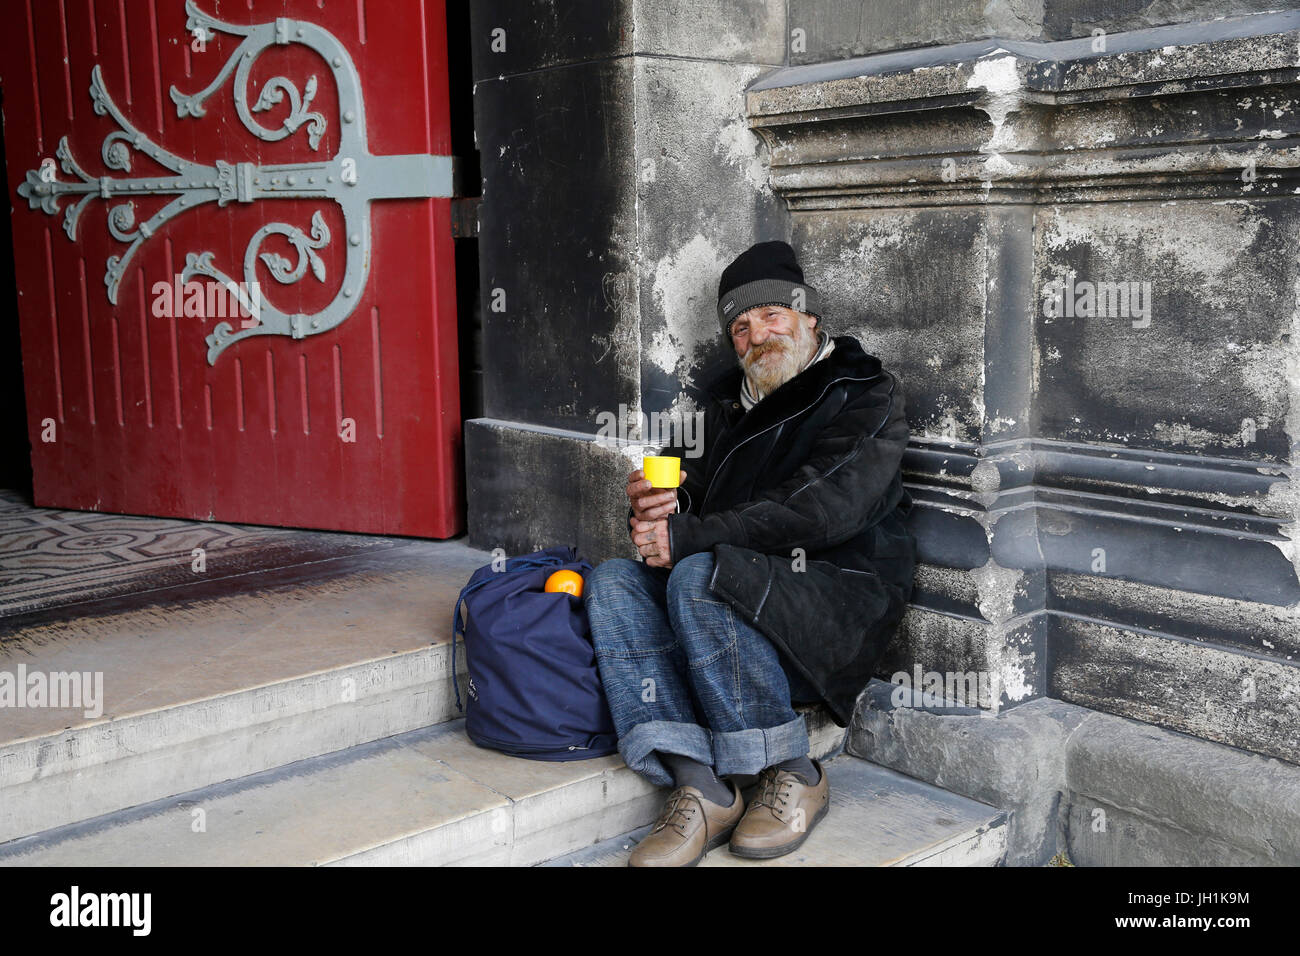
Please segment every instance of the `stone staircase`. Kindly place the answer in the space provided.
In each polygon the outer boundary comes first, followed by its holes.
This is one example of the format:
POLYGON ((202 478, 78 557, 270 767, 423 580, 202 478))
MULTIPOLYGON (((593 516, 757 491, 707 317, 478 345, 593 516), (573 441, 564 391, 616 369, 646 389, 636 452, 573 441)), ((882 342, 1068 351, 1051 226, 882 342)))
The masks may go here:
MULTIPOLYGON (((0 728, 0 865, 537 865, 616 865, 657 814, 666 792, 643 781, 615 756, 563 763, 524 760, 477 747, 467 738, 453 699, 449 614, 461 585, 491 556, 456 542, 410 542, 386 551, 322 562, 275 580, 234 582, 221 593, 86 613, 11 629, 0 643, 0 670, 103 672, 105 711, 100 717, 51 708, 5 710, 0 728)), ((841 753, 845 733, 819 709, 807 709, 810 734, 832 780, 832 812, 797 854, 757 864, 715 850, 706 864, 803 865, 996 864, 1005 852, 1005 815, 996 809, 841 753)))

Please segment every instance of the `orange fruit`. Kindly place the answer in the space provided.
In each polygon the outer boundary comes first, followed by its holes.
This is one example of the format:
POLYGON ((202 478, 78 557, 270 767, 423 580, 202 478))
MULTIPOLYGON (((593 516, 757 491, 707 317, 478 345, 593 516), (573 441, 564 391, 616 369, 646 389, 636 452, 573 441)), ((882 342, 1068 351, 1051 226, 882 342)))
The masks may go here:
POLYGON ((583 577, 576 572, 569 570, 559 570, 550 575, 546 581, 544 589, 547 592, 562 592, 581 597, 583 592, 583 577))

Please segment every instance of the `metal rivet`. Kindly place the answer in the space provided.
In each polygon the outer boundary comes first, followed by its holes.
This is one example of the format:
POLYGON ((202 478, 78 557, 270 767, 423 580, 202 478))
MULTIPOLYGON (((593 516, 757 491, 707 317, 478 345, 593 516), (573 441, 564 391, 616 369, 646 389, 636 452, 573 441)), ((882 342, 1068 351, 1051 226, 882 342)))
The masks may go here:
POLYGON ((356 246, 360 244, 361 240, 361 235, 353 233, 349 238, 351 245, 356 246))
POLYGON ((332 183, 335 181, 335 177, 331 175, 327 176, 327 183, 332 183))
POLYGON ((353 291, 350 289, 344 289, 344 296, 349 298, 353 295, 353 291))
POLYGON ((346 122, 350 123, 354 122, 355 118, 355 112, 349 110, 344 113, 343 117, 346 122))
POLYGON ((342 58, 338 56, 335 56, 332 61, 333 65, 336 67, 340 67, 342 64, 342 58))
POLYGON ((311 324, 313 329, 314 328, 319 328, 320 322, 319 324, 319 320, 314 320, 311 324))
POLYGON ((262 184, 262 180, 258 177, 254 179, 254 184, 256 185, 260 185, 262 184))
POLYGON ((309 177, 309 184, 316 184, 317 180, 317 177, 312 176, 314 177, 309 177))
POLYGON ((297 183, 297 177, 292 175, 287 178, 287 184, 290 186, 295 186, 297 183))

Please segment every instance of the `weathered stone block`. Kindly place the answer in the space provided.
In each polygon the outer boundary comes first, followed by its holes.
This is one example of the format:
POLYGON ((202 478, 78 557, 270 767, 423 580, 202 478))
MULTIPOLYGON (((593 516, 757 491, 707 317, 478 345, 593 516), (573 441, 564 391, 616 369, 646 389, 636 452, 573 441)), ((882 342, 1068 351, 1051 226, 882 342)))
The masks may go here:
POLYGON ((480 505, 470 508, 469 536, 475 547, 488 551, 500 548, 510 557, 549 547, 572 545, 593 564, 610 557, 637 557, 626 522, 627 500, 623 491, 630 468, 625 457, 586 434, 487 419, 466 422, 465 437, 469 486, 475 489, 480 505))
POLYGON ((479 244, 483 337, 484 407, 486 417, 581 430, 592 422, 597 410, 635 401, 638 386, 635 355, 628 356, 623 342, 636 339, 634 305, 618 294, 618 277, 629 275, 637 256, 637 215, 630 187, 635 175, 634 117, 624 107, 635 97, 632 61, 621 59, 538 72, 477 84, 476 109, 483 173, 479 244))
POLYGON ((896 707, 892 685, 874 681, 860 697, 845 747, 845 751, 1010 812, 1007 865, 1041 865, 1062 849, 1076 865, 1168 866, 1209 865, 1294 865, 1300 858, 1300 769, 1296 765, 1060 701, 1039 699, 990 717, 916 706, 908 698, 896 707))

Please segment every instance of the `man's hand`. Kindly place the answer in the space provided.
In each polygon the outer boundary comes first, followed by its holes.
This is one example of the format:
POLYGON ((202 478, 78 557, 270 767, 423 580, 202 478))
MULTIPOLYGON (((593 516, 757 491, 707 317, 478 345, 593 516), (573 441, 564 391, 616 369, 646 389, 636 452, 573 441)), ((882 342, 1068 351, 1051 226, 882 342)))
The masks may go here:
POLYGON ((670 568, 672 564, 669 542, 667 517, 648 521, 639 521, 633 516, 629 520, 633 533, 632 538, 648 566, 670 568))
MULTIPOLYGON (((666 516, 678 510, 677 489, 654 489, 650 481, 646 479, 642 469, 636 469, 629 476, 626 490, 634 514, 629 519, 633 539, 648 567, 672 567, 666 516)), ((685 481, 686 473, 683 469, 680 473, 680 481, 685 481)))
MULTIPOLYGON (((634 518, 640 521, 653 521, 675 511, 677 507, 677 489, 661 489, 656 492, 640 468, 629 474, 626 491, 634 513, 634 518)), ((684 482, 687 474, 682 469, 680 480, 684 482)))

